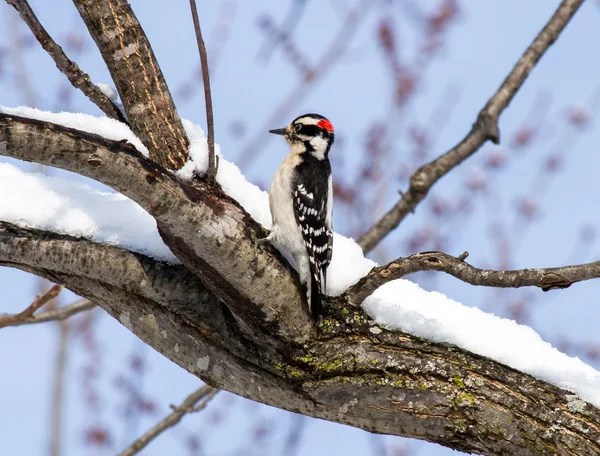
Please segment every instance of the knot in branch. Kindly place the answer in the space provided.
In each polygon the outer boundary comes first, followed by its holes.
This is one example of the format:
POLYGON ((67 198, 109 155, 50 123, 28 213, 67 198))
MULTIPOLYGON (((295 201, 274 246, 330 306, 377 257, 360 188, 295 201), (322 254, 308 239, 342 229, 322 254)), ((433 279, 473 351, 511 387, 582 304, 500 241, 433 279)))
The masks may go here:
POLYGON ((490 140, 495 144, 499 144, 500 140, 500 135, 498 125, 498 115, 494 115, 489 113, 486 108, 479 113, 478 118, 474 127, 475 130, 480 129, 484 134, 486 139, 490 140))
POLYGON ((428 168, 429 164, 421 167, 411 176, 410 181, 410 187, 408 192, 406 196, 409 196, 411 193, 416 194, 422 197, 426 195, 428 191, 432 184, 431 183, 430 173, 428 172, 428 168))
POLYGON ((570 285, 573 283, 567 279, 563 276, 553 272, 548 272, 550 273, 545 274, 540 283, 540 288, 544 291, 549 291, 555 289, 562 289, 570 287, 570 285))

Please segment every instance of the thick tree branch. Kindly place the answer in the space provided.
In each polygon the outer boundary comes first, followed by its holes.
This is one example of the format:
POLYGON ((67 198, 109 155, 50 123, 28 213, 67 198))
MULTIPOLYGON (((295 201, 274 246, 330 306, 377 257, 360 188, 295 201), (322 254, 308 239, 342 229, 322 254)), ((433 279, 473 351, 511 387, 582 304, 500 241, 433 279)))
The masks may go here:
POLYGON ((189 395, 182 403, 179 407, 173 407, 173 412, 160 422, 149 430, 126 449, 118 455, 121 456, 132 456, 136 454, 140 451, 159 435, 163 432, 179 423, 186 414, 200 411, 204 409, 208 403, 218 391, 218 390, 210 386, 204 386, 189 395), (200 400, 204 400, 199 406, 195 406, 200 400))
POLYGON ((182 266, 169 266, 124 250, 58 235, 20 228, 4 223, 0 232, 0 264, 16 267, 48 278, 95 302, 145 342, 188 371, 214 387, 284 409, 377 432, 425 439, 460 450, 485 454, 519 455, 554 454, 595 454, 600 452, 600 410, 576 398, 568 392, 492 361, 457 348, 378 328, 359 310, 341 312, 339 299, 332 303, 342 316, 326 318, 320 334, 315 334, 300 346, 279 343, 276 351, 260 344, 260 338, 250 339, 239 329, 238 322, 182 266))
POLYGON ((189 142, 160 68, 147 38, 132 9, 126 0, 73 0, 91 35, 99 49, 112 77, 118 91, 132 129, 148 149, 152 159, 165 168, 179 169, 186 163, 189 142))
POLYGON ((57 297, 62 290, 63 286, 55 284, 46 292, 35 299, 32 304, 20 313, 13 315, 0 316, 0 328, 11 326, 17 326, 26 322, 34 318, 34 313, 40 308, 57 297))
POLYGON ((465 256, 454 257, 441 252, 424 252, 404 258, 400 258, 384 266, 375 268, 366 276, 346 292, 347 303, 359 307, 363 300, 383 284, 410 274, 423 271, 439 271, 444 272, 472 285, 505 288, 517 288, 531 286, 539 287, 544 291, 567 288, 572 284, 581 281, 600 278, 600 261, 577 265, 549 268, 533 268, 501 271, 476 268, 464 261, 465 256))
POLYGON ((81 70, 78 65, 68 58, 61 47, 53 40, 39 21, 35 14, 26 0, 6 0, 8 4, 15 8, 43 48, 53 59, 57 67, 68 79, 74 87, 80 90, 100 109, 109 117, 120 121, 124 123, 128 123, 122 112, 115 103, 94 84, 91 81, 89 75, 81 70))
POLYGON ((547 24, 539 33, 498 89, 479 113, 478 118, 468 135, 457 145, 449 151, 435 160, 422 166, 411 176, 409 188, 400 201, 389 211, 369 230, 358 241, 364 252, 369 252, 403 220, 405 216, 414 211, 416 207, 426 196, 431 187, 442 177, 477 151, 489 139, 498 144, 499 140, 498 118, 511 101, 541 57, 554 42, 583 2, 583 0, 563 0, 561 4, 547 24))
MULTIPOLYGON (((289 352, 289 343, 272 337, 262 331, 257 335, 248 330, 248 324, 242 321, 234 321, 226 307, 212 294, 183 265, 168 265, 122 249, 95 243, 87 240, 30 229, 22 228, 6 222, 0 222, 0 264, 27 270, 42 270, 47 272, 37 274, 49 279, 58 273, 68 287, 78 276, 99 283, 107 290, 101 298, 110 302, 108 297, 118 290, 139 300, 155 303, 166 308, 170 312, 194 323, 195 329, 210 335, 211 342, 241 359, 246 359, 259 351, 261 358, 269 359, 272 364, 283 362, 280 352, 289 352)), ((86 289, 74 288, 75 292, 95 302, 97 296, 87 294, 86 289)), ((122 322, 120 310, 116 317, 122 322)))
POLYGON ((210 182, 214 184, 216 180, 217 167, 216 162, 214 144, 214 125, 212 101, 210 82, 210 77, 206 47, 202 36, 198 14, 195 0, 190 0, 190 4, 200 58, 202 70, 206 112, 207 126, 208 160, 208 165, 207 174, 210 182))

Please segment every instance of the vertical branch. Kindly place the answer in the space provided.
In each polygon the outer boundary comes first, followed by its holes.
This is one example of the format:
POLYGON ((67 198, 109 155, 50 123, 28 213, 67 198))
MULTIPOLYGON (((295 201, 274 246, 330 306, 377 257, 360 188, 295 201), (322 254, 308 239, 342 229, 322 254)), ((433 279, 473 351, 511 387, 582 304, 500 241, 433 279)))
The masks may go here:
MULTIPOLYGON (((61 456, 62 452, 63 414, 64 409, 63 404, 66 362, 67 356, 67 348, 69 333, 69 324, 67 320, 62 320, 57 322, 57 326, 59 330, 58 343, 54 367, 54 372, 52 390, 50 422, 50 456, 61 456)), ((48 303, 47 308, 51 311, 58 309, 58 302, 57 297, 63 287, 60 285, 53 285, 50 289, 45 292, 23 313, 24 314, 31 310, 29 317, 33 316, 34 309, 37 303, 42 302, 48 303)), ((45 280, 40 279, 38 285, 42 290, 45 286, 45 280)))
POLYGON ((72 0, 80 14, 88 30, 100 51, 121 98, 131 128, 148 149, 151 158, 165 168, 176 170, 181 168, 187 160, 189 141, 162 72, 146 35, 127 0, 72 0))
POLYGON ((214 184, 216 176, 216 167, 214 147, 214 126, 212 102, 210 83, 210 78, 205 44, 202 36, 197 9, 195 0, 190 0, 190 4, 200 57, 201 62, 203 79, 207 124, 208 133, 207 131, 208 154, 209 152, 207 173, 210 182, 214 184))
POLYGON ((70 330, 70 325, 68 320, 60 320, 56 323, 59 329, 59 338, 54 367, 53 392, 52 402, 51 423, 51 456, 61 456, 62 452, 63 407, 64 397, 65 372, 67 361, 67 347, 70 330))

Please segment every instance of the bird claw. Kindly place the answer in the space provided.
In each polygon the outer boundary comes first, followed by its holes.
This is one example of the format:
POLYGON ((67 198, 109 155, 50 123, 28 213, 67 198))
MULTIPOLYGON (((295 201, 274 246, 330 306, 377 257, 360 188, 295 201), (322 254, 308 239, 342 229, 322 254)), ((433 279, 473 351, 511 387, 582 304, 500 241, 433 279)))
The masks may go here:
POLYGON ((254 253, 253 266, 255 269, 258 265, 259 245, 261 245, 271 241, 273 238, 273 233, 271 232, 267 237, 263 238, 255 238, 254 249, 254 253))

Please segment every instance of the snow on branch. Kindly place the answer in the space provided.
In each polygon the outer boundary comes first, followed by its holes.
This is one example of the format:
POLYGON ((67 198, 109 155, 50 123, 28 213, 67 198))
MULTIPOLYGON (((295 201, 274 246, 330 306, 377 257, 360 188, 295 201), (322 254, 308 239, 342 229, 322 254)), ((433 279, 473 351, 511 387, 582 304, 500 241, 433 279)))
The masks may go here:
MULTIPOLYGON (((315 329, 301 306, 301 290, 291 274, 291 268, 271 246, 257 246, 257 238, 266 236, 264 229, 253 218, 255 212, 259 221, 270 220, 266 193, 253 186, 239 186, 233 193, 241 194, 249 204, 246 210, 223 191, 228 192, 232 184, 246 182, 235 165, 221 164, 217 178, 222 187, 214 198, 204 198, 208 191, 203 182, 185 182, 184 168, 178 175, 170 172, 142 155, 128 142, 108 140, 102 137, 68 127, 0 112, 0 154, 57 167, 89 177, 107 185, 129 197, 150 214, 160 229, 160 235, 173 253, 193 272, 204 279, 210 277, 209 288, 238 312, 258 325, 266 318, 278 332, 287 332, 294 337, 305 337, 315 329), (279 287, 272 287, 273 277, 279 277, 279 287), (239 261, 232 263, 229 258, 234 255, 239 261), (264 275, 265 267, 273 275, 264 275)), ((190 155, 194 157, 195 151, 206 150, 206 140, 203 135, 190 149, 190 155)), ((207 153, 203 153, 198 166, 205 166, 207 153)), ((201 130, 196 126, 191 132, 200 135, 201 130)), ((194 171, 194 163, 187 170, 194 171)))
MULTIPOLYGON (((478 353, 481 346, 486 346, 486 335, 501 332, 507 321, 459 304, 439 293, 425 291, 414 284, 400 278, 414 271, 437 270, 449 273, 469 283, 493 286, 517 286, 534 285, 547 289, 567 286, 571 282, 600 276, 600 264, 562 268, 514 271, 486 271, 475 268, 464 261, 464 255, 458 258, 437 252, 428 252, 400 259, 380 268, 364 257, 359 246, 352 240, 336 234, 332 263, 328 273, 328 293, 335 297, 352 287, 333 304, 358 307, 365 298, 364 309, 381 324, 425 337, 462 346, 478 353), (482 337, 474 343, 457 338, 456 334, 472 333, 472 328, 482 328, 482 337), (469 316, 463 319, 447 318, 444 310, 456 306, 456 315, 466 311, 469 316), (433 330, 418 329, 421 321, 429 322, 433 330), (428 313, 428 306, 433 306, 435 319, 428 313)), ((126 248, 172 262, 178 262, 158 234, 154 218, 133 201, 118 193, 99 192, 84 184, 66 179, 25 173, 11 165, 0 165, 0 188, 11 189, 15 197, 0 203, 0 219, 28 228, 36 228, 69 235, 84 237, 97 242, 126 248)), ((600 374, 589 366, 558 352, 528 327, 522 339, 513 337, 540 355, 538 359, 554 359, 538 369, 528 370, 529 362, 523 363, 522 352, 500 343, 496 344, 497 351, 482 353, 506 364, 574 391, 583 398, 600 405, 600 374), (573 375, 564 377, 564 366, 568 366, 573 375)), ((225 191, 245 208, 251 216, 267 227, 271 226, 267 194, 246 180, 235 165, 222 159, 216 179, 225 191)), ((39 118, 82 128, 117 139, 123 137, 136 143, 135 138, 122 123, 117 133, 113 127, 118 123, 79 114, 53 114, 21 108, 11 110, 3 108, 4 113, 28 114, 39 118)), ((206 139, 200 128, 186 121, 187 132, 191 140, 190 155, 198 161, 190 161, 178 174, 183 180, 195 170, 203 173, 207 166, 206 139)), ((17 147, 7 147, 2 153, 21 158, 35 159, 64 166, 50 157, 44 159, 29 143, 22 156, 17 147)), ((34 248, 28 263, 42 265, 46 259, 36 256, 34 248)), ((134 176, 129 169, 126 173, 130 193, 136 186, 134 176)), ((126 164, 113 154, 112 160, 116 173, 126 164)), ((103 166, 105 183, 111 182, 109 166, 103 166)), ((154 199, 149 188, 143 187, 145 198, 154 199)), ((510 321, 513 333, 522 327, 510 321)), ((141 200, 151 212, 153 203, 141 200)), ((172 192, 165 192, 158 198, 165 199, 172 192)), ((102 154, 91 154, 102 161, 102 154)))
MULTIPOLYGON (((197 189, 185 187, 186 176, 207 166, 206 139, 198 126, 186 123, 192 161, 177 174, 169 173, 147 159, 132 146, 137 139, 125 129, 116 134, 112 123, 89 116, 44 113, 23 108, 0 110, 0 154, 56 166, 91 177, 126 193, 132 200, 118 193, 96 191, 65 179, 26 174, 11 165, 2 165, 0 177, 22 203, 0 202, 0 220, 9 219, 16 224, 0 223, 0 263, 41 275, 64 285, 101 306, 144 340, 189 371, 221 388, 284 408, 303 411, 309 415, 362 427, 375 426, 379 432, 406 434, 410 428, 423 430, 417 437, 476 452, 492 414, 506 430, 516 426, 502 404, 509 400, 518 410, 526 406, 535 417, 547 416, 549 407, 562 420, 576 402, 581 414, 562 436, 589 453, 595 434, 578 430, 584 423, 595 422, 600 404, 600 373, 581 361, 558 352, 529 328, 462 305, 437 292, 428 292, 404 279, 393 280, 394 267, 374 268, 353 240, 336 235, 329 281, 329 308, 332 313, 347 311, 346 317, 325 318, 317 332, 301 309, 297 288, 273 250, 256 249, 249 232, 259 233, 262 228, 253 219, 270 226, 267 194, 246 181, 235 165, 222 159, 217 179, 226 193, 218 195, 218 206, 209 206, 197 189), (171 265, 128 251, 124 247, 161 258, 160 249, 167 249, 156 231, 156 221, 179 240, 167 243, 185 265, 171 265), (461 434, 470 433, 467 447, 455 444, 453 430, 447 430, 448 417, 458 410, 479 426, 462 426, 461 434), (224 375, 233 366, 241 373, 252 369, 252 384, 230 383, 224 375), (440 412, 429 418, 436 426, 417 424, 423 417, 408 405, 410 401, 440 412), (373 293, 362 306, 376 321, 367 318, 358 307, 360 286, 373 293), (429 341, 453 344, 497 361, 444 345, 429 341), (175 348, 194 345, 194 357, 175 348), (299 346, 289 343, 290 337, 302 338, 299 346), (45 120, 18 117, 14 114, 34 115, 45 120), (341 296, 337 296, 366 275, 364 279, 341 296), (357 388, 361 391, 361 400, 354 404, 357 388), (407 399, 398 406, 398 391, 407 399), (390 413, 399 418, 390 428, 390 413), (70 128, 75 124, 96 134, 70 128), (503 366, 527 372, 541 381, 503 366), (232 314, 245 325, 236 327, 232 314), (226 232, 215 246, 214 236, 226 232), (141 247, 135 237, 151 243, 141 247), (420 382, 417 396, 411 383, 420 382), (245 211, 229 201, 234 197, 245 211), (296 394, 299 383, 305 396, 296 394), (111 219, 111 205, 117 216, 111 219)), ((548 427, 537 419, 527 423, 526 435, 537 435, 548 427)), ((501 439, 498 448, 505 449, 514 443, 501 439)), ((448 261, 464 263, 464 256, 448 261)))
POLYGON ((382 239, 395 229, 408 214, 414 211, 417 206, 426 196, 433 185, 442 177, 476 152, 489 139, 498 144, 500 138, 498 126, 498 118, 511 101, 539 60, 560 34, 581 5, 584 0, 563 0, 558 9, 530 45, 498 89, 479 113, 477 120, 468 134, 459 144, 433 161, 422 166, 414 172, 410 179, 409 189, 402 196, 401 200, 357 241, 366 254, 376 247, 382 239))

